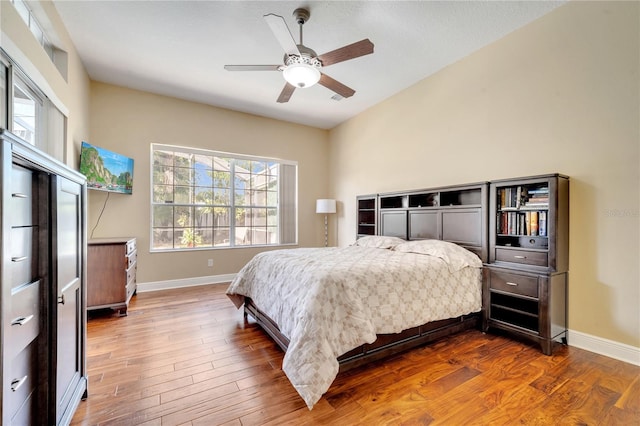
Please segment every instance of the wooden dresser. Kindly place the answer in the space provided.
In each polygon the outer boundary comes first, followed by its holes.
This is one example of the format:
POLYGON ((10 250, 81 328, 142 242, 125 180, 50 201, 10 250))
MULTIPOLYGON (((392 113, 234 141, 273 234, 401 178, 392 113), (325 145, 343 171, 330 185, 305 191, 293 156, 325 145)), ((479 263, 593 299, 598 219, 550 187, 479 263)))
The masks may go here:
POLYGON ((109 308, 117 311, 122 316, 127 315, 129 301, 136 291, 137 250, 136 238, 112 238, 92 239, 88 241, 87 282, 87 310, 109 308))

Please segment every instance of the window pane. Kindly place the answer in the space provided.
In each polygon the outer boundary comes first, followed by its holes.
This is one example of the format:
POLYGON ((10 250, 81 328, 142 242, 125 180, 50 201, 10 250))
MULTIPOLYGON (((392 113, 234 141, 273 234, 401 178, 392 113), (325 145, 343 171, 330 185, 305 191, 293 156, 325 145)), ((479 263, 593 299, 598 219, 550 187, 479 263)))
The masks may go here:
POLYGON ((213 179, 212 174, 214 173, 210 169, 206 170, 202 168, 198 165, 196 165, 195 172, 195 184, 201 186, 206 186, 211 187, 213 184, 213 179))
POLYGON ((193 226, 193 207, 180 207, 175 207, 174 216, 174 227, 186 227, 193 226))
POLYGON ((227 227, 231 225, 230 216, 230 208, 224 207, 214 207, 214 227, 227 227))
POLYGON ((230 241, 229 237, 230 233, 230 229, 228 228, 217 228, 214 233, 214 246, 230 246, 230 241))
POLYGON ((277 244, 278 242, 278 232, 277 227, 273 226, 269 227, 267 227, 268 239, 267 244, 277 244))
POLYGON ((229 188, 230 186, 230 174, 229 172, 221 171, 214 171, 213 174, 213 186, 220 188, 229 188))
POLYGON ((163 185, 153 185, 153 202, 164 203, 169 202, 173 202, 173 186, 163 185))
POLYGON ((169 228, 173 226, 173 206, 167 206, 157 205, 153 207, 153 226, 157 228, 160 227, 167 227, 169 228))
POLYGON ((251 225, 251 221, 250 210, 252 209, 242 208, 236 208, 236 215, 235 222, 237 226, 249 226, 251 225))
POLYGON ((267 191, 266 194, 266 205, 271 207, 272 206, 277 206, 278 202, 278 193, 275 191, 267 191))
POLYGON ((242 206, 249 205, 249 199, 248 194, 246 191, 242 190, 236 190, 234 195, 235 199, 235 204, 238 205, 242 206))
POLYGON ((267 225, 272 227, 276 227, 278 223, 277 211, 278 210, 274 208, 270 208, 268 209, 267 210, 267 225))
POLYGON ((173 153, 167 151, 157 150, 153 152, 154 167, 158 166, 173 167, 173 153))
POLYGON ((174 168, 174 181, 176 185, 188 185, 193 184, 193 169, 189 168, 179 167, 174 168))
POLYGON ((230 191, 227 189, 214 188, 214 204, 219 205, 230 205, 231 202, 230 197, 230 191))
POLYGON ((153 229, 153 245, 154 249, 173 249, 173 229, 153 229))
POLYGON ((213 204, 213 190, 209 187, 200 187, 198 186, 194 188, 195 194, 195 203, 200 204, 213 204))
POLYGON ((192 192, 192 187, 186 186, 176 186, 174 189, 174 202, 177 204, 187 204, 192 203, 193 199, 192 192))
POLYGON ((196 207, 195 210, 195 216, 196 226, 204 227, 204 226, 208 227, 212 227, 214 223, 213 220, 214 216, 212 207, 196 207))
POLYGON ((36 142, 36 120, 37 104, 35 98, 29 95, 26 90, 14 84, 13 113, 13 133, 20 137, 34 146, 36 142))
POLYGON ((196 233, 200 236, 200 240, 199 247, 212 247, 213 245, 213 232, 211 228, 196 228, 196 233))

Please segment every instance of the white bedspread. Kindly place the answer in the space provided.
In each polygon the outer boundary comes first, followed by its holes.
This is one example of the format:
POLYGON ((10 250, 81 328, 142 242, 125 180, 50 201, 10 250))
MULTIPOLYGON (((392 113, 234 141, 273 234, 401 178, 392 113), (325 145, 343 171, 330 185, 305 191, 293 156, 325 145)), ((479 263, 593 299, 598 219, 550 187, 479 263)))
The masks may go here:
POLYGON ((237 275, 226 292, 239 309, 242 305, 243 295, 252 298, 258 307, 278 324, 282 333, 289 338, 290 344, 283 360, 283 370, 310 410, 328 389, 338 373, 337 357, 365 343, 372 343, 378 334, 395 333, 431 321, 450 318, 479 311, 481 307, 481 263, 479 259, 472 266, 452 267, 439 257, 377 248, 351 246, 342 248, 303 248, 271 251, 256 255, 237 275))

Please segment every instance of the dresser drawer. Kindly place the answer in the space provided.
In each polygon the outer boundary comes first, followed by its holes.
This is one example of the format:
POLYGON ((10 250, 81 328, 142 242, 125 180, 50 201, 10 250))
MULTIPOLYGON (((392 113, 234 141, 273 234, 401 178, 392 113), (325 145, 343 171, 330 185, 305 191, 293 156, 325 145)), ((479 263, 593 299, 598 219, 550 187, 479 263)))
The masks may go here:
POLYGON ((133 252, 129 254, 126 258, 126 269, 128 269, 132 267, 136 262, 137 260, 137 251, 133 251, 133 252))
POLYGON ((128 255, 136 251, 136 239, 132 239, 126 243, 126 254, 128 255))
POLYGON ((37 207, 37 202, 34 198, 33 185, 33 172, 17 165, 13 165, 11 176, 11 185, 10 217, 10 222, 11 226, 28 226, 33 225, 35 216, 32 211, 37 207))
POLYGON ((126 297, 125 301, 127 304, 135 292, 137 287, 136 284, 135 278, 127 284, 126 289, 126 297))
POLYGON ((510 249, 496 248, 496 260, 499 261, 511 262, 529 265, 540 266, 548 266, 547 257, 547 253, 545 252, 522 250, 514 250, 510 249))
MULTIPOLYGON (((38 369, 37 356, 37 347, 36 342, 33 342, 13 358, 4 374, 8 374, 8 387, 4 393, 8 401, 10 417, 17 418, 29 417, 33 411, 34 398, 29 398, 35 388, 37 381, 36 373, 38 369)), ((13 424, 24 424, 18 422, 13 424)))
POLYGON ((41 281, 37 281, 18 289, 11 297, 11 313, 8 336, 8 348, 11 354, 16 354, 21 351, 32 341, 37 337, 40 331, 40 309, 39 309, 41 281))
POLYGON ((534 277, 516 274, 493 270, 490 270, 490 289, 537 298, 538 296, 538 279, 534 277))
POLYGON ((23 284, 31 282, 35 278, 37 265, 37 260, 34 255, 34 244, 33 240, 34 234, 34 229, 30 227, 11 228, 10 262, 11 266, 11 288, 15 288, 23 284))
POLYGON ((126 270, 126 283, 128 284, 136 280, 137 264, 133 264, 130 268, 126 270))

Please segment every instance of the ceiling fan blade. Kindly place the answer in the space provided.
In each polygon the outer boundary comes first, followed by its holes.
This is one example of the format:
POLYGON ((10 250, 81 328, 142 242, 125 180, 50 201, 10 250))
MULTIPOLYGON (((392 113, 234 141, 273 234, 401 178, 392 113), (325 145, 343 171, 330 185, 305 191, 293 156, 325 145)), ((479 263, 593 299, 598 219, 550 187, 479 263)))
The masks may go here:
POLYGON ((282 67, 281 65, 225 65, 223 69, 230 71, 280 71, 282 67))
POLYGON ((288 102, 296 87, 288 83, 286 83, 277 100, 278 103, 284 103, 288 102))
POLYGON ((319 79, 319 84, 329 89, 345 98, 351 97, 356 91, 352 89, 337 81, 330 77, 325 74, 321 74, 320 81, 319 79))
POLYGON ((373 43, 368 39, 364 39, 362 40, 326 53, 318 56, 318 58, 322 63, 323 66, 328 66, 337 63, 373 53, 374 49, 373 43))
POLYGON ((288 55, 296 55, 301 56, 298 48, 283 17, 273 14, 268 14, 263 16, 265 20, 271 29, 279 43, 288 55))

